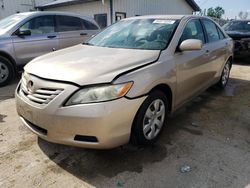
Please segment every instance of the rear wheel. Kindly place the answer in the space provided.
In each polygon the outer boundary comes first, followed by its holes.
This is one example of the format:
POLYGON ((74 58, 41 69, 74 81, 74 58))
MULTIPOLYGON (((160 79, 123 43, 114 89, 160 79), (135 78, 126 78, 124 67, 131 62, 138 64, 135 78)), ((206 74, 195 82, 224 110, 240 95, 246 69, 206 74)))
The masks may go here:
POLYGON ((228 82, 230 74, 231 68, 231 63, 229 60, 225 65, 222 72, 221 78, 219 82, 216 84, 221 88, 225 88, 228 82))
POLYGON ((135 144, 143 145, 150 144, 154 143, 156 141, 160 134, 163 128, 166 123, 168 108, 168 101, 166 96, 163 92, 159 91, 153 91, 144 102, 140 108, 135 118, 132 130, 132 136, 131 134, 132 142, 135 144))
POLYGON ((1 87, 6 85, 13 80, 14 75, 14 71, 13 67, 11 63, 8 59, 5 58, 0 56, 0 87, 1 87))

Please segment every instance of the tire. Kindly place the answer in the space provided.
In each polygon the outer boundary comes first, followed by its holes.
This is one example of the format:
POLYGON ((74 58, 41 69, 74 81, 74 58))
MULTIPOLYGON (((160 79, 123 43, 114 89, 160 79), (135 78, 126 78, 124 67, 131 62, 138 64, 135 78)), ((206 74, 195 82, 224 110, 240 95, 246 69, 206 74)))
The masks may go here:
POLYGON ((138 111, 134 120, 134 121, 131 134, 131 140, 132 144, 139 145, 147 145, 155 143, 155 142, 158 138, 166 122, 168 111, 168 100, 166 96, 163 92, 156 90, 151 93, 143 103, 138 111), (158 103, 158 108, 159 109, 155 110, 155 106, 156 108, 158 103), (160 113, 161 111, 161 115, 160 117, 160 113), (156 114, 159 113, 158 115, 156 114))
POLYGON ((220 80, 217 84, 217 86, 218 86, 222 89, 224 89, 226 87, 229 80, 230 73, 231 69, 231 63, 229 60, 225 65, 222 72, 220 80))
POLYGON ((13 80, 14 76, 14 69, 10 61, 7 59, 1 56, 0 57, 0 87, 6 86, 8 84, 13 80))

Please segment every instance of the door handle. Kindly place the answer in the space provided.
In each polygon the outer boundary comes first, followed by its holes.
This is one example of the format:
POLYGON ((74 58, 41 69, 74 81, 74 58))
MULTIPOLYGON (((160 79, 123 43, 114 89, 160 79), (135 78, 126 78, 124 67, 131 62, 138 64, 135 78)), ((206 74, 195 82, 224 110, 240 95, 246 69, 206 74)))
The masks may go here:
POLYGON ((86 33, 80 33, 81 36, 85 36, 89 34, 86 33))
POLYGON ((47 38, 52 39, 52 38, 56 38, 56 35, 50 35, 48 36, 47 37, 47 38))

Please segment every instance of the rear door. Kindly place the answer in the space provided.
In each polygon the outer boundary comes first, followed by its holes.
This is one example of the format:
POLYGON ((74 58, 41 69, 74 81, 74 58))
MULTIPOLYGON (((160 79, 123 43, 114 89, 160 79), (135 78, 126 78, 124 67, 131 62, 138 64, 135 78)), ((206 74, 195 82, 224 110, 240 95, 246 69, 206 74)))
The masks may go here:
POLYGON ((59 47, 60 49, 68 47, 82 43, 88 39, 92 34, 91 29, 90 32, 87 30, 85 30, 86 25, 85 27, 83 20, 82 19, 78 17, 62 15, 58 15, 56 21, 57 19, 57 30, 59 34, 59 47))
POLYGON ((209 57, 208 49, 206 46, 206 40, 203 28, 199 19, 190 19, 186 25, 183 31, 179 44, 184 41, 188 39, 197 39, 202 41, 204 45, 202 49, 197 51, 186 51, 182 52, 177 50, 174 57, 176 61, 177 71, 177 89, 176 106, 180 105, 197 93, 203 88, 207 85, 208 81, 211 80, 210 70, 211 68, 209 57))
POLYGON ((14 34, 13 33, 12 39, 16 57, 17 61, 18 62, 22 65, 23 65, 31 60, 36 57, 53 51, 58 49, 58 36, 56 32, 55 31, 55 17, 52 15, 46 15, 44 16, 40 16, 33 18, 27 22, 19 28, 20 31, 29 30, 30 30, 31 34, 32 35, 27 36, 23 36, 21 37, 14 34))

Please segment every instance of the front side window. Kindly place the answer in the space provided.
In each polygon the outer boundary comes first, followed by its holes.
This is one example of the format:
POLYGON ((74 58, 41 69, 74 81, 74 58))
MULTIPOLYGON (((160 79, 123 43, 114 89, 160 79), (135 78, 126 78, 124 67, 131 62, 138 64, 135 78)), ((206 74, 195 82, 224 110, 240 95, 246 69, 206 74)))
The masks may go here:
POLYGON ((31 31, 31 35, 42 34, 52 33, 55 32, 54 16, 40 16, 35 18, 34 18, 27 22, 22 26, 18 29, 21 31, 29 30, 31 31))
POLYGON ((77 17, 67 16, 57 16, 58 24, 58 32, 62 32, 73 31, 81 30, 83 29, 82 26, 81 19, 77 17))
POLYGON ((212 21, 208 20, 202 20, 203 23, 206 30, 207 35, 208 39, 208 42, 215 42, 220 40, 219 34, 217 28, 217 27, 212 21))
POLYGON ((106 29, 97 35, 88 42, 89 45, 114 48, 140 49, 151 50, 162 50, 166 48, 172 38, 173 33, 178 25, 179 21, 178 20, 154 19, 133 19, 129 20, 123 20, 116 23, 106 29))
POLYGON ((197 39, 202 41, 204 45, 205 41, 205 38, 201 23, 200 22, 198 19, 194 19, 194 20, 189 21, 185 27, 182 34, 181 41, 182 43, 184 40, 191 39, 197 39))

